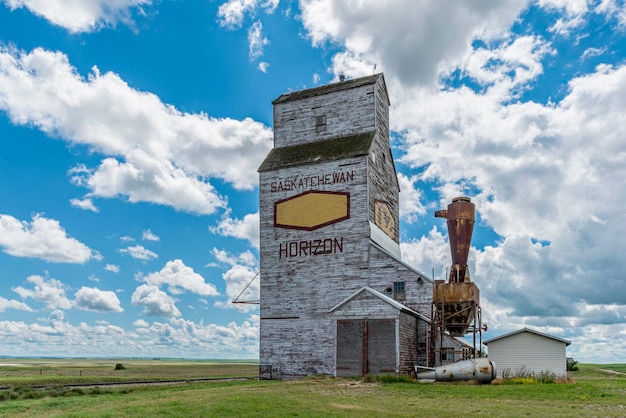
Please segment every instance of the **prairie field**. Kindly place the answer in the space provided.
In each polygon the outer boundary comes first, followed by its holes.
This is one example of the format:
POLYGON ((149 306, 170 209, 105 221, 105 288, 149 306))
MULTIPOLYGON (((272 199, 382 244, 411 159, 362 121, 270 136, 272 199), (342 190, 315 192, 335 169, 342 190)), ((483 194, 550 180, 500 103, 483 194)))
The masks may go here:
POLYGON ((619 417, 626 416, 626 364, 579 364, 580 371, 571 372, 566 382, 544 383, 495 381, 487 386, 467 382, 447 383, 422 383, 409 379, 345 379, 325 377, 312 377, 291 381, 260 381, 256 379, 258 364, 253 361, 150 360, 134 359, 0 359, 0 417, 127 417, 132 416, 233 417, 383 417, 522 416, 539 417, 572 416, 619 417), (158 385, 143 384, 108 387, 105 382, 168 381, 177 379, 181 382, 158 385), (198 381, 192 379, 215 379, 198 381), (124 368, 115 369, 118 364, 124 368))
POLYGON ((190 360, 168 359, 159 360, 151 359, 0 359, 0 386, 11 386, 90 383, 97 382, 153 381, 166 380, 232 377, 258 377, 258 362, 242 360, 237 361, 227 360, 190 360), (116 364, 121 364, 125 369, 115 370, 116 364))

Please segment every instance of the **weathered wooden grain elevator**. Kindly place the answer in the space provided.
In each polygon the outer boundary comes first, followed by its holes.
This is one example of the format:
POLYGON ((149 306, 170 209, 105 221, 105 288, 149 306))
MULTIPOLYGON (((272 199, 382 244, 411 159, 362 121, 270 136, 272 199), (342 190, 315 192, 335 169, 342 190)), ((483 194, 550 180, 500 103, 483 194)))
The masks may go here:
MULTIPOLYGON (((377 74, 357 79, 344 80, 324 86, 283 94, 273 101, 274 117, 274 146, 260 167, 260 377, 264 379, 287 379, 316 374, 340 376, 361 376, 368 373, 412 373, 416 364, 433 365, 430 340, 433 281, 401 261, 399 239, 399 187, 389 141, 389 99, 383 74, 377 74)), ((457 352, 463 347, 463 343, 441 333, 441 338, 457 352)))

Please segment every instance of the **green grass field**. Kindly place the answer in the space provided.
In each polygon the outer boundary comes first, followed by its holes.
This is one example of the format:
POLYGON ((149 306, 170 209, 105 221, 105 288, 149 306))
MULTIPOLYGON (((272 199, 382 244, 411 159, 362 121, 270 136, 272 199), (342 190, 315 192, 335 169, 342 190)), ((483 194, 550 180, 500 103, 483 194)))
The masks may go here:
POLYGON ((160 360, 135 359, 0 359, 0 386, 12 386, 89 383, 96 382, 113 382, 155 380, 166 380, 221 377, 256 377, 258 373, 258 361, 248 361, 212 360, 211 361, 166 359, 160 360), (124 365, 125 370, 114 370, 117 363, 124 365))
POLYGON ((626 417, 626 364, 604 365, 581 364, 580 370, 571 374, 571 383, 531 384, 506 384, 497 381, 490 385, 463 383, 370 383, 360 379, 308 378, 290 382, 246 380, 206 382, 159 386, 139 386, 111 389, 107 388, 54 392, 56 382, 80 381, 84 382, 103 381, 116 378, 130 380, 255 376, 258 368, 255 362, 237 363, 206 361, 142 360, 27 360, 12 359, 8 361, 0 360, 0 385, 10 384, 14 393, 23 392, 21 399, 0 401, 0 416, 21 417, 65 417, 194 416, 278 417, 287 416, 312 417, 403 417, 409 416, 432 417, 473 416, 531 416, 542 417, 571 416, 626 417), (50 396, 39 399, 24 399, 33 394, 26 386, 43 383, 49 386, 50 396), (122 363, 126 370, 114 370, 115 363, 122 363))

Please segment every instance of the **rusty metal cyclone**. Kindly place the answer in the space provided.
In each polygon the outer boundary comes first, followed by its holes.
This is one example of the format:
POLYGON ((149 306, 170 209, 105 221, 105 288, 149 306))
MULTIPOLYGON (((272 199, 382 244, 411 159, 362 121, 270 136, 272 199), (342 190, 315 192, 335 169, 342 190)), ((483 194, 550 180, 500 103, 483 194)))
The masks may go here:
POLYGON ((470 281, 469 274, 467 267, 468 258, 475 220, 475 206, 469 197, 458 197, 453 199, 446 209, 435 212, 435 217, 446 218, 452 259, 452 268, 450 272, 450 282, 459 282, 470 281))
MULTIPOLYGON (((469 332, 473 333, 473 347, 471 357, 481 361, 477 363, 454 363, 454 367, 437 369, 439 375, 437 379, 456 379, 456 376, 463 375, 466 369, 471 371, 470 377, 484 370, 491 377, 483 376, 489 382, 495 374, 495 364, 491 373, 480 358, 481 354, 479 348, 482 344, 482 337, 481 310, 479 304, 479 290, 475 283, 471 282, 467 264, 475 220, 475 207, 469 197, 457 197, 448 205, 447 209, 435 212, 435 217, 446 218, 452 259, 452 265, 448 282, 441 281, 435 281, 433 289, 433 326, 434 332, 439 332, 439 344, 444 341, 444 330, 448 331, 452 336, 463 336, 469 332), (477 333, 479 337, 478 348, 476 338, 477 333)), ((432 358, 430 364, 434 365, 432 358)), ((439 352, 443 349, 440 345, 439 352)))

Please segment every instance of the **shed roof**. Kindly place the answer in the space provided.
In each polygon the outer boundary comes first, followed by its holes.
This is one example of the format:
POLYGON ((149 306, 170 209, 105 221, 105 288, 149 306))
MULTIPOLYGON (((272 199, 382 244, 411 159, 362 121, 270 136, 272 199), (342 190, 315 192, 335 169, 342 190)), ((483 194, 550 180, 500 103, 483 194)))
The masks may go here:
POLYGON ((403 312, 405 312, 417 317, 420 317, 426 321, 430 322, 430 319, 395 300, 367 286, 365 286, 358 290, 336 305, 332 308, 331 308, 330 312, 333 312, 338 309, 350 302, 363 293, 369 293, 395 308, 403 312))
MULTIPOLYGON (((303 90, 289 92, 282 94, 271 103, 274 105, 291 101, 304 99, 330 93, 363 86, 376 83, 379 78, 383 78, 383 83, 384 83, 384 77, 382 73, 372 75, 333 83, 321 86, 303 90)), ((386 94, 386 84, 383 84, 386 94)))
POLYGON ((375 131, 341 137, 320 141, 318 141, 272 149, 257 171, 264 172, 294 166, 343 159, 343 158, 367 155, 375 136, 375 131))
POLYGON ((547 334, 531 329, 525 327, 525 328, 515 331, 490 339, 484 341, 483 344, 487 345, 492 342, 512 336, 520 333, 527 332, 555 340, 561 342, 565 343, 566 346, 570 345, 571 341, 567 340, 547 334))

